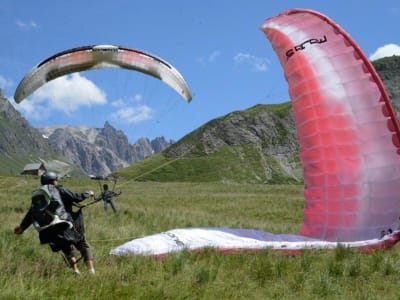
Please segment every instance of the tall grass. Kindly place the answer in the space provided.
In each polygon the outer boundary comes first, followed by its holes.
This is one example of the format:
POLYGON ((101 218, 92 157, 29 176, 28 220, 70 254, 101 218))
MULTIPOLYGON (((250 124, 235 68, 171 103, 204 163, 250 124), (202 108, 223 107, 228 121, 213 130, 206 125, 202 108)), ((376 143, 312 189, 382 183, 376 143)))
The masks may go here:
MULTIPOLYGON (((86 274, 84 264, 79 262, 83 276, 75 277, 67 267, 61 255, 53 252, 46 246, 40 245, 35 231, 31 227, 21 236, 13 235, 13 228, 18 225, 29 205, 30 192, 38 183, 38 178, 0 177, 0 212, 2 225, 0 232, 0 299, 399 299, 400 295, 397 286, 400 275, 399 246, 365 255, 342 247, 332 251, 306 251, 296 256, 286 256, 270 250, 253 253, 219 254, 209 248, 199 253, 180 252, 159 260, 139 256, 115 257, 109 255, 109 250, 130 239, 171 229, 192 226, 253 228, 278 233, 298 233, 302 220, 303 200, 302 187, 291 185, 284 186, 205 183, 171 183, 125 182, 118 183, 116 188, 124 193, 116 201, 118 212, 105 214, 101 203, 84 208, 84 213, 88 239, 94 252, 97 275, 93 276, 86 274)), ((98 191, 98 185, 96 181, 71 179, 62 183, 67 187, 77 191, 92 190, 98 191)))

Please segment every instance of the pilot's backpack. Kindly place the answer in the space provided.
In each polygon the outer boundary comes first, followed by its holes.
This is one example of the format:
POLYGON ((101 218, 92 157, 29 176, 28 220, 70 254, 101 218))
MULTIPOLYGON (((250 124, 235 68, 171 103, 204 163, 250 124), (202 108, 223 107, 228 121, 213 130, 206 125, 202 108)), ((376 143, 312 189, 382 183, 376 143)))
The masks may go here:
POLYGON ((31 213, 32 211, 33 224, 37 231, 42 231, 50 227, 55 226, 60 226, 67 228, 72 227, 72 223, 67 220, 68 218, 57 190, 55 186, 43 185, 35 190, 32 194, 31 199, 31 213))

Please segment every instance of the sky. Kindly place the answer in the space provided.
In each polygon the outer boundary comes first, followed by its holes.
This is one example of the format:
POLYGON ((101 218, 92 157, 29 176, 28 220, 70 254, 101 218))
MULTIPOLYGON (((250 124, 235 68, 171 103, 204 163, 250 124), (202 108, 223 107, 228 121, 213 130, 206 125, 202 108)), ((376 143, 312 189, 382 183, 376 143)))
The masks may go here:
POLYGON ((191 1, 187 0, 116 0, 112 1, 90 0, 47 1, 43 0, 0 0, 0 89, 14 106, 33 126, 72 125, 84 125, 102 128, 107 120, 114 128, 124 132, 132 144, 143 136, 152 139, 163 136, 168 140, 177 140, 211 120, 235 111, 249 108, 257 104, 270 104, 288 101, 287 85, 278 59, 260 27, 264 20, 292 8, 303 8, 315 10, 331 18, 352 36, 371 61, 385 56, 400 55, 400 2, 396 0, 367 1, 361 0, 314 1, 222 0, 191 1), (156 55, 166 60, 180 72, 190 87, 193 97, 189 104, 162 81, 139 72, 111 68, 77 73, 49 82, 19 104, 12 100, 15 90, 22 78, 36 65, 47 57, 71 48, 96 44, 119 45, 142 50, 156 55))

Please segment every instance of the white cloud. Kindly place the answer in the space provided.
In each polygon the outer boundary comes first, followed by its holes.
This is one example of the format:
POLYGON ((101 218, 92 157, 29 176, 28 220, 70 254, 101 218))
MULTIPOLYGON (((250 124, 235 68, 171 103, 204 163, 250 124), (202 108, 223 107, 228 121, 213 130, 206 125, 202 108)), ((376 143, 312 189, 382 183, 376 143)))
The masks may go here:
MULTIPOLYGON (((105 93, 91 81, 77 73, 71 75, 60 77, 47 83, 41 87, 29 97, 17 105, 13 105, 28 119, 33 120, 44 120, 49 118, 56 111, 65 113, 66 115, 70 115, 84 106, 88 107, 106 104, 108 101, 105 93)), ((113 120, 123 123, 137 123, 148 120, 153 118, 153 112, 152 108, 141 103, 143 98, 141 94, 137 94, 128 99, 120 99, 110 102, 110 107, 116 110, 110 113, 109 117, 113 120)))
POLYGON ((121 99, 117 99, 119 100, 112 101, 111 104, 114 107, 118 108, 126 106, 125 102, 121 99))
POLYGON ((0 89, 4 89, 13 85, 13 82, 10 80, 9 80, 6 78, 0 75, 0 89))
POLYGON ((221 54, 221 52, 219 51, 213 51, 208 57, 208 61, 211 62, 215 62, 217 59, 221 54))
POLYGON ((216 50, 212 52, 205 57, 201 57, 197 58, 197 60, 200 64, 213 63, 217 61, 218 57, 222 56, 221 55, 221 52, 217 50, 216 50))
POLYGON ((400 45, 394 44, 388 44, 378 48, 374 53, 369 56, 369 59, 372 61, 385 57, 389 57, 395 55, 400 56, 400 45))
POLYGON ((246 64, 250 65, 257 71, 264 72, 268 70, 268 68, 269 60, 266 58, 254 56, 250 54, 243 53, 239 53, 234 57, 234 61, 238 64, 246 64))
POLYGON ((24 114, 28 119, 41 120, 46 119, 49 117, 50 113, 49 109, 48 109, 42 104, 32 102, 34 101, 25 100, 20 103, 20 104, 16 105, 16 104, 17 103, 13 102, 12 103, 16 109, 24 114))
MULTIPOLYGON (((111 103, 112 106, 118 108, 129 106, 126 102, 126 101, 122 99, 119 99, 112 102, 111 103)), ((136 103, 140 103, 142 99, 143 98, 141 94, 137 94, 132 97, 132 98, 127 100, 127 101, 136 103)))
POLYGON ((140 103, 142 100, 142 94, 136 94, 131 98, 127 100, 119 99, 111 103, 112 106, 118 108, 115 112, 111 114, 111 118, 114 120, 126 123, 137 123, 151 119, 153 114, 153 110, 148 106, 140 103))
POLYGON ((18 20, 17 19, 16 24, 21 30, 28 30, 37 28, 38 26, 36 22, 31 20, 32 21, 24 22, 20 20, 18 20))
POLYGON ((143 98, 141 94, 137 94, 133 97, 133 101, 138 102, 140 102, 142 99, 143 98))
POLYGON ((105 93, 92 82, 78 73, 68 76, 61 77, 49 82, 33 93, 31 97, 21 102, 18 106, 19 110, 23 112, 27 117, 39 120, 48 117, 53 110, 61 111, 66 114, 70 114, 83 106, 103 105, 107 102, 105 93))
POLYGON ((114 113, 111 115, 113 119, 122 121, 128 123, 138 123, 152 118, 152 109, 146 105, 138 104, 140 105, 134 106, 125 106, 119 109, 114 113))

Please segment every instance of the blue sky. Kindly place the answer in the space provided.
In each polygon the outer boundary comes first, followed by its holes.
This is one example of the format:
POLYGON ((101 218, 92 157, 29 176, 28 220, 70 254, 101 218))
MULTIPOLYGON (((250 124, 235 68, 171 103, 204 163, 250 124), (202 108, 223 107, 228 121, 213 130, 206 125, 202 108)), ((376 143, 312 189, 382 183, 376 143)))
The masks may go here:
POLYGON ((188 82, 193 94, 193 100, 189 105, 175 92, 161 81, 138 72, 115 69, 105 69, 80 73, 60 79, 15 106, 33 126, 64 125, 85 125, 100 127, 107 121, 116 128, 124 131, 132 143, 141 137, 153 138, 160 136, 177 140, 212 119, 237 110, 245 109, 260 103, 277 103, 289 100, 283 72, 269 42, 259 28, 264 20, 290 8, 304 8, 316 10, 330 17, 351 35, 370 59, 396 54, 400 56, 400 4, 399 0, 305 1, 230 0, 206 0, 200 1, 178 0, 145 0, 86 1, 78 0, 58 1, 0 0, 0 87, 7 98, 13 103, 13 95, 18 84, 25 74, 40 61, 63 50, 86 45, 103 44, 121 45, 146 51, 161 57, 177 68, 188 82))

